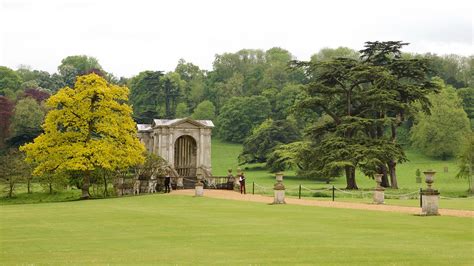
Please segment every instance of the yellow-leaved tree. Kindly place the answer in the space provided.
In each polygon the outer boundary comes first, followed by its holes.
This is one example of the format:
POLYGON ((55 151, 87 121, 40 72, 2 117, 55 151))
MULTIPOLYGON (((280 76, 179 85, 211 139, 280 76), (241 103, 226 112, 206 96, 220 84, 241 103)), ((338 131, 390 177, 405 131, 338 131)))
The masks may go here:
POLYGON ((39 136, 32 142, 19 148, 27 153, 26 161, 35 164, 33 174, 38 175, 64 172, 70 170, 82 172, 82 198, 87 199, 89 195, 90 176, 92 171, 98 168, 110 170, 120 170, 143 163, 145 149, 138 139, 136 125, 132 118, 132 109, 127 103, 129 92, 128 88, 109 84, 99 75, 93 73, 77 78, 74 88, 65 87, 49 98, 46 105, 51 109, 47 114, 43 126, 44 133, 39 136))

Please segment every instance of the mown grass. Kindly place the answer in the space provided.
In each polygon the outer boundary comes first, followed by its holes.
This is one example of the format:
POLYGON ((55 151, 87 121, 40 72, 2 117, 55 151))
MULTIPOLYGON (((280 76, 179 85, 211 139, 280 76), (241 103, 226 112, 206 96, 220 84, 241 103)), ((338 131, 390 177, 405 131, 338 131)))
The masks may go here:
POLYGON ((270 205, 259 203, 157 194, 144 196, 98 200, 0 206, 0 264, 178 264, 191 265, 221 264, 240 265, 244 264, 285 265, 305 264, 312 265, 350 264, 355 265, 470 265, 474 258, 472 251, 474 243, 474 235, 471 218, 443 217, 420 217, 407 214, 288 205, 270 205))

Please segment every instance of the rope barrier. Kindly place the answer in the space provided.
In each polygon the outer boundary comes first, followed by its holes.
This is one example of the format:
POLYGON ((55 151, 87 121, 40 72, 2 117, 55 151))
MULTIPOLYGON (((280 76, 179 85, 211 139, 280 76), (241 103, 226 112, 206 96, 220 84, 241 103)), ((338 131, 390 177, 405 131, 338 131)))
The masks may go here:
MULTIPOLYGON (((312 193, 326 191, 330 191, 334 188, 332 187, 323 188, 319 189, 312 189, 302 185, 295 187, 286 189, 287 192, 295 193, 299 193, 299 189, 301 189, 312 193)), ((366 195, 372 194, 376 191, 362 191, 352 192, 340 189, 341 188, 334 187, 335 191, 341 192, 341 193, 353 196, 359 196, 363 197, 366 195)), ((385 196, 393 198, 394 197, 402 198, 416 195, 418 196, 420 192, 418 191, 415 191, 402 194, 393 194, 385 193, 385 196)), ((267 187, 254 183, 256 192, 257 192, 257 189, 264 194, 273 189, 273 187, 267 187)), ((474 199, 474 197, 460 198, 454 198, 450 197, 440 196, 441 199, 455 199, 470 200, 474 199)))
POLYGON ((370 191, 364 192, 365 191, 360 191, 356 193, 345 191, 335 187, 335 190, 339 191, 346 194, 357 195, 367 194, 371 194, 375 192, 374 191, 370 191))
POLYGON ((460 197, 456 198, 450 197, 440 196, 441 199, 456 200, 473 200, 474 198, 474 197, 460 197))
POLYGON ((302 186, 300 187, 308 191, 312 192, 325 191, 332 190, 332 187, 325 188, 321 189, 311 189, 304 186, 302 186))
POLYGON ((404 194, 389 194, 385 193, 386 196, 399 196, 399 197, 412 195, 421 193, 418 191, 413 191, 415 192, 411 192, 404 194))

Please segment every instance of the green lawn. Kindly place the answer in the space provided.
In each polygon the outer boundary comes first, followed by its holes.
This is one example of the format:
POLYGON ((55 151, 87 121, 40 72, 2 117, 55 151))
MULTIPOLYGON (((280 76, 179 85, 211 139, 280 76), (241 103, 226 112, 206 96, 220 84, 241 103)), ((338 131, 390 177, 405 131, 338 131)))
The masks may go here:
POLYGON ((420 217, 407 214, 288 205, 275 205, 204 198, 156 194, 145 196, 57 203, 31 204, 0 206, 0 264, 216 264, 264 264, 268 265, 279 264, 340 264, 379 265, 383 264, 424 265, 472 265, 474 243, 473 218, 440 217, 420 217))

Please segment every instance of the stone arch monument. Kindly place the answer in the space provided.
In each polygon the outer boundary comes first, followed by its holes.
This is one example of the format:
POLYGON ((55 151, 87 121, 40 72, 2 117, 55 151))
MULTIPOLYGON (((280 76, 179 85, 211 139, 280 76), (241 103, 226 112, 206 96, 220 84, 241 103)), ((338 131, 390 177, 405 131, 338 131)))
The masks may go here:
POLYGON ((198 168, 210 174, 212 170, 211 165, 211 135, 214 124, 209 120, 194 120, 190 118, 168 120, 164 119, 154 119, 152 124, 138 124, 138 136, 140 140, 145 146, 148 152, 154 153, 167 161, 173 172, 181 177, 195 177, 198 168))

